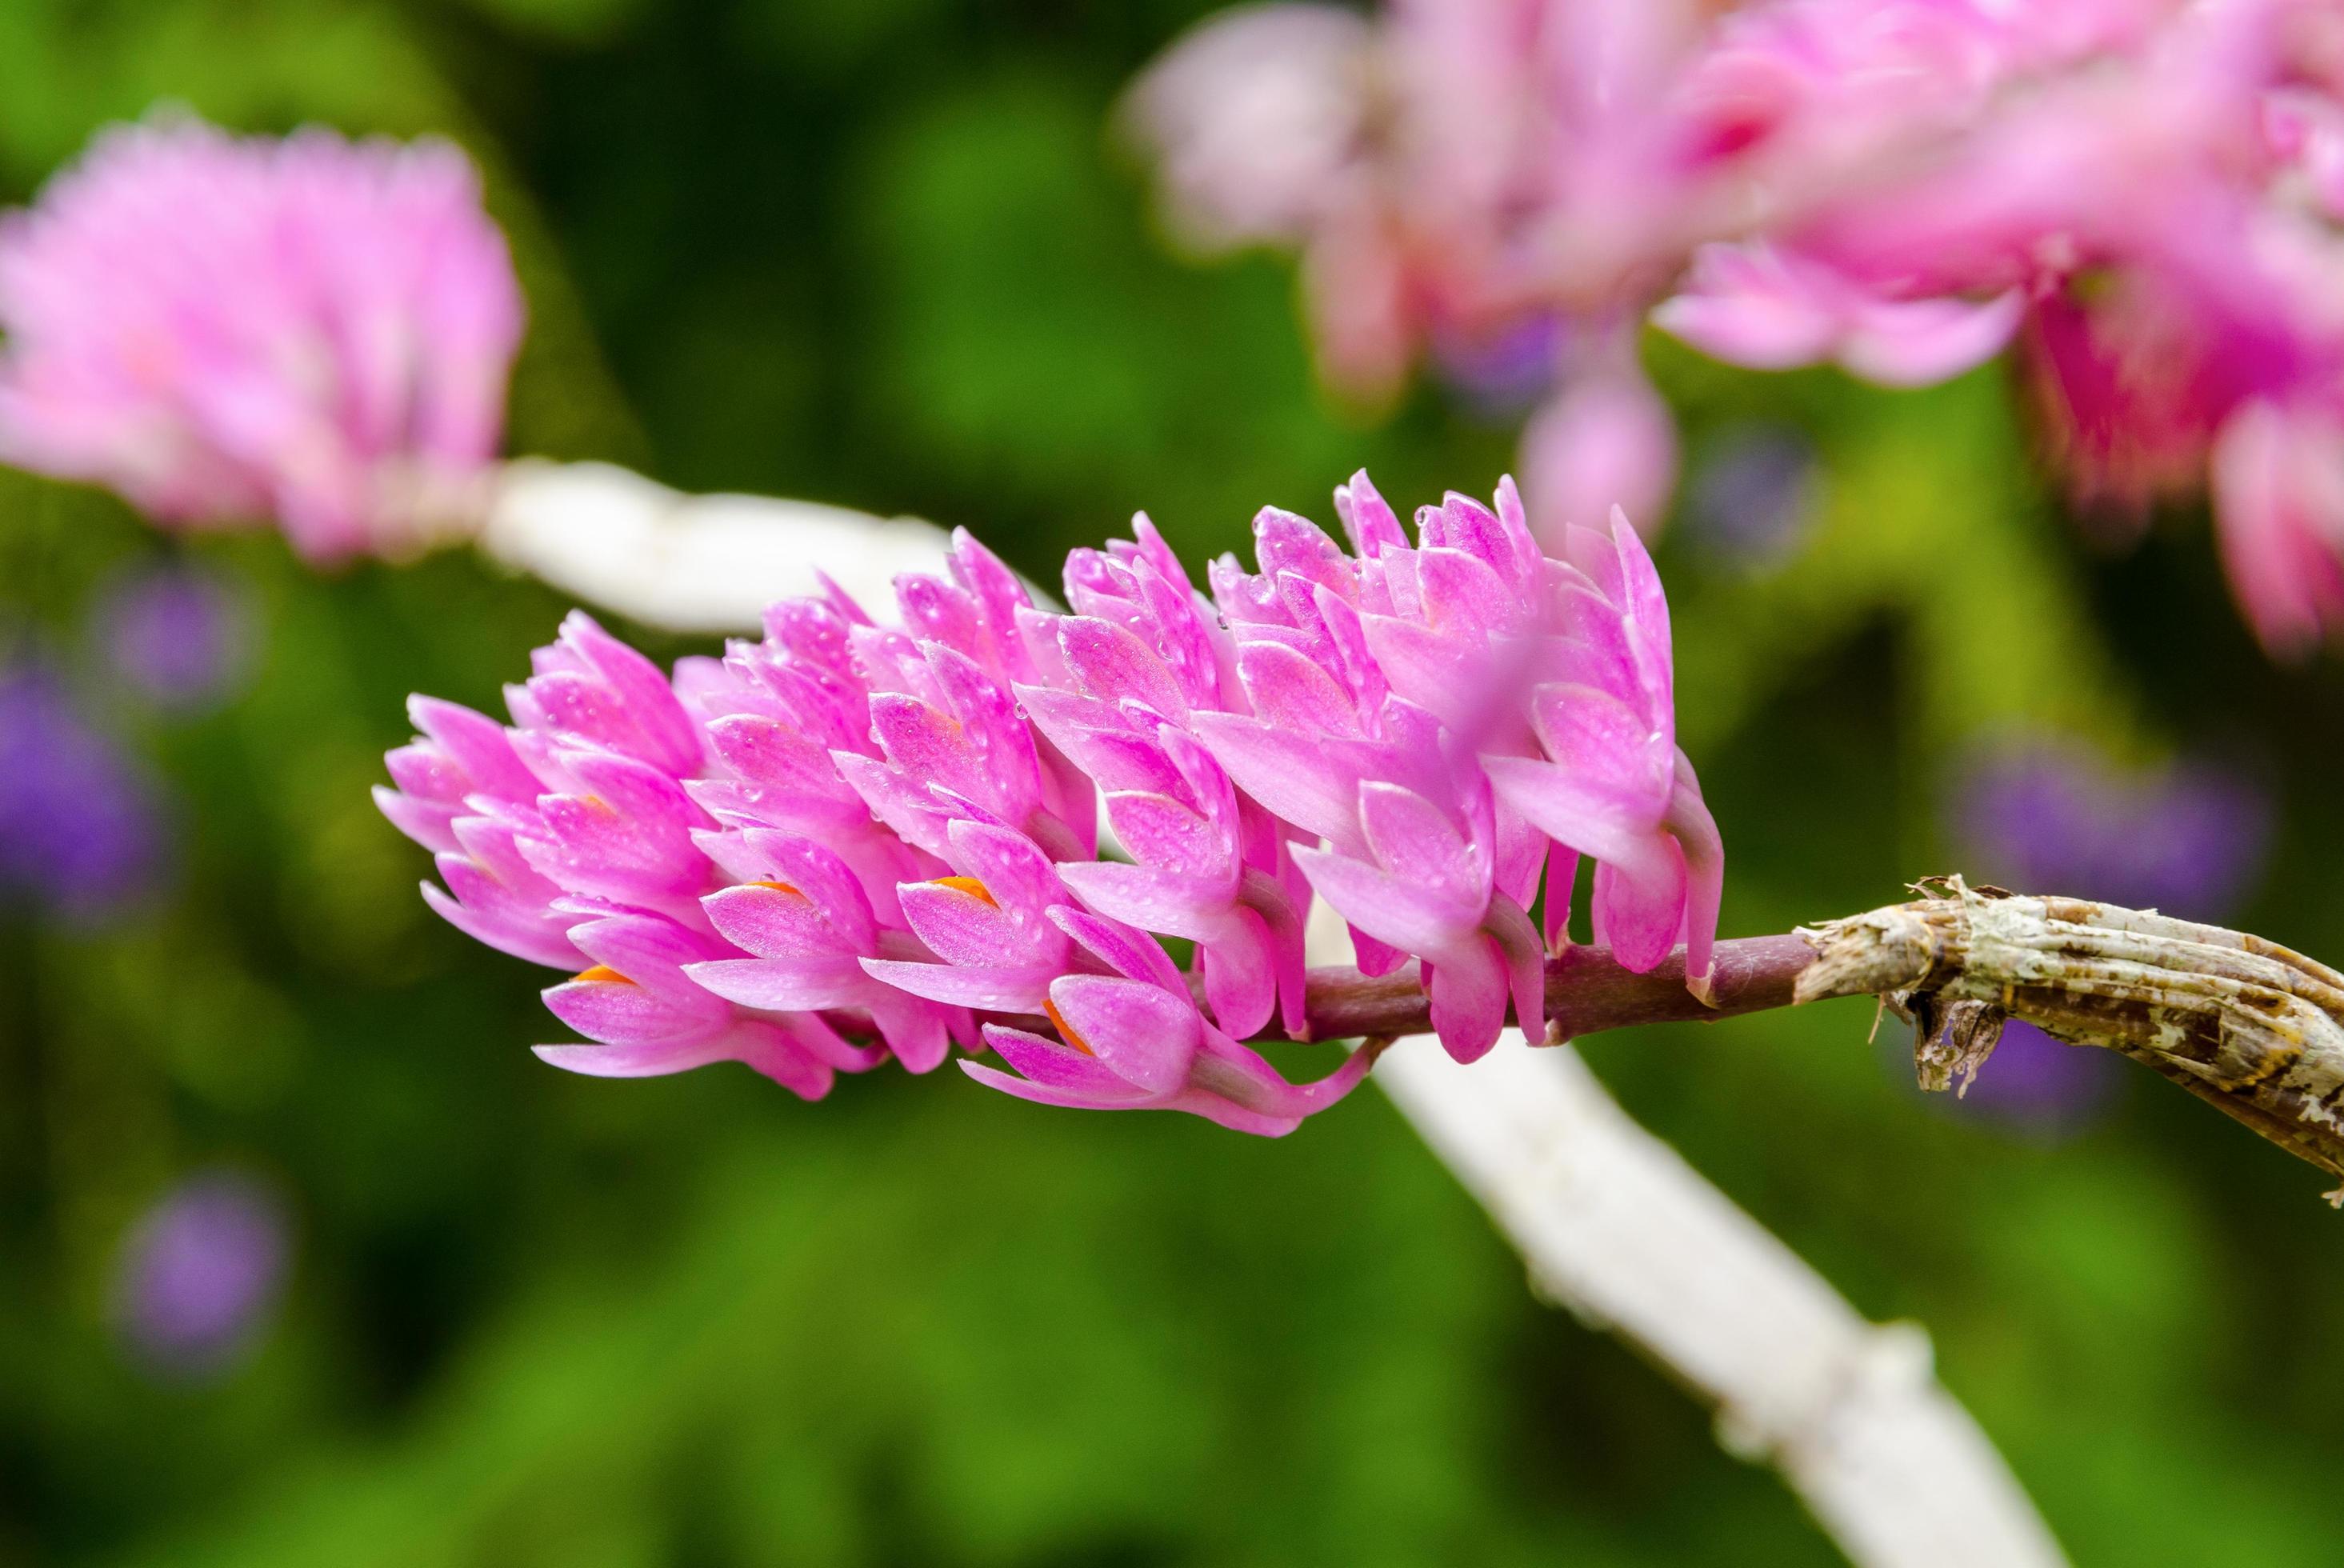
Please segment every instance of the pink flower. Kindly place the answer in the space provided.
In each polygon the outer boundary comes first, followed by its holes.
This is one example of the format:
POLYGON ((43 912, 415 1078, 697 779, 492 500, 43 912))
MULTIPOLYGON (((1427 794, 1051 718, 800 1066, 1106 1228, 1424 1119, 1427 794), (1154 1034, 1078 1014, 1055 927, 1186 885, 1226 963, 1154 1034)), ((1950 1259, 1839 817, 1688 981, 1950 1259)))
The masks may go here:
MULTIPOLYGON (((723 729, 736 755, 747 750, 725 719, 756 719, 761 688, 705 661, 688 664, 675 683, 581 613, 571 615, 559 642, 537 652, 531 679, 506 693, 514 725, 421 696, 410 705, 423 736, 389 757, 395 788, 375 794, 392 823, 434 852, 448 891, 425 885, 425 899, 459 928, 513 956, 581 973, 545 992, 548 1007, 596 1045, 546 1047, 540 1053, 555 1065, 598 1076, 642 1077, 737 1058, 809 1098, 826 1093, 835 1071, 868 1069, 891 1054, 919 1072, 939 1065, 947 1037, 974 1037, 966 1013, 926 1003, 868 980, 861 958, 929 955, 897 920, 885 926, 845 856, 760 817, 758 784, 732 770, 711 732, 723 729), (839 1011, 860 1012, 884 1049, 849 1044, 830 1020, 839 1011), (721 691, 738 692, 740 710, 707 725, 685 708, 680 684, 706 707, 726 708, 721 691), (725 810, 722 819, 693 798, 699 791, 725 810)), ((893 877, 930 865, 898 841, 875 853, 852 835, 894 909, 893 877)), ((774 821, 801 827, 823 809, 823 791, 783 786, 769 796, 774 821)), ((772 650, 774 669, 802 675, 784 650, 772 650)), ((792 632, 823 612, 777 617, 792 632)))
POLYGON ((2213 450, 2213 490, 2219 514, 2224 562, 2232 584, 2265 648, 2279 657, 2300 657, 2344 622, 2344 425, 2332 411, 2294 409, 2259 400, 2238 410, 2225 425, 2213 450))
MULTIPOLYGON (((739 1060, 809 1099, 826 1094, 835 1070, 860 1071, 876 1064, 884 1053, 848 1043, 817 1011, 736 1007, 711 990, 702 974, 712 966, 736 962, 727 943, 653 914, 621 912, 584 920, 571 928, 571 938, 597 962, 590 968, 542 993, 550 1011, 597 1044, 541 1046, 536 1054, 554 1066, 590 1076, 624 1077, 664 1075, 723 1060, 739 1060)), ((904 1057, 908 1067, 921 1059, 914 1054, 904 1057)))
POLYGON ((867 974, 909 993, 941 1002, 1001 1011, 1039 1011, 1054 980, 1072 966, 1069 940, 1052 913, 1072 902, 1056 864, 1025 835, 996 825, 965 819, 951 824, 947 847, 955 874, 900 886, 898 892, 906 922, 939 962, 916 962, 904 956, 864 960, 867 974))
POLYGON ((2055 459, 2079 501, 2138 516, 2151 500, 2215 488, 2223 556, 2241 606, 2273 652, 2307 652, 2339 622, 2321 586, 2344 552, 2319 504, 2230 503, 2219 491, 2278 492, 2214 470, 2285 470, 2300 498, 2325 442, 2344 438, 2344 86, 2331 8, 2309 0, 2190 5, 2166 0, 1773 0, 1722 7, 1675 0, 1390 0, 1369 33, 1326 16, 1341 49, 1286 51, 1279 78, 1318 124, 1346 127, 1307 168, 1252 158, 1238 115, 1212 109, 1255 63, 1216 45, 1267 20, 1217 22, 1167 56, 1185 112, 1153 122, 1176 206, 1258 187, 1267 166, 1281 169, 1278 222, 1199 231, 1229 241, 1283 238, 1299 252, 1312 330, 1330 380, 1357 393, 1389 395, 1428 343, 1450 359, 1491 345, 1551 343, 1553 394, 1530 415, 1521 460, 1541 538, 1599 522, 1615 502, 1653 525, 1672 486, 1672 422, 1624 347, 1646 319, 1721 359, 1765 369, 1829 362, 1886 386, 1932 385, 2020 346, 2055 459), (2288 460, 2223 456, 2271 443, 2259 414, 2232 440, 2231 421, 2258 405, 2286 410, 2288 460))
POLYGON ((1461 833, 1451 812, 1398 784, 1369 779, 1356 785, 1359 852, 1300 849, 1296 858, 1313 886, 1353 927, 1388 946, 1420 957, 1434 1029, 1459 1061, 1476 1060, 1496 1043, 1511 1001, 1517 1018, 1532 1019, 1543 1013, 1543 954, 1537 929, 1519 904, 1495 889, 1493 809, 1485 787, 1468 802, 1461 833))
POLYGON ((2019 326, 2026 300, 2013 288, 1979 302, 1941 297, 1903 300, 1884 298, 1823 265, 1761 244, 1745 247, 1711 246, 1697 253, 1686 289, 1653 309, 1653 324, 1719 359, 1755 369, 1783 369, 1830 360, 1861 378, 1889 386, 1930 385, 1963 373, 2001 352, 2019 326))
POLYGON ((1636 517, 1663 517, 1675 484, 1678 454, 1675 424, 1663 400, 1636 366, 1624 364, 1595 369, 1569 379, 1531 419, 1521 440, 1521 460, 1538 537, 1559 540, 1569 527, 1602 527, 1616 508, 1636 517))
POLYGON ((1286 3, 1249 6, 1217 15, 1186 36, 1134 87, 1124 111, 1130 130, 1161 155, 1166 216, 1177 232, 1201 248, 1298 240, 1325 213, 1331 197, 1361 157, 1368 116, 1362 77, 1369 68, 1370 29, 1364 17, 1336 5, 1286 3))
POLYGON ((1682 939, 1694 988, 1706 986, 1723 851, 1674 733, 1666 602, 1632 529, 1571 531, 1572 563, 1542 555, 1510 480, 1490 509, 1458 494, 1420 511, 1415 542, 1362 473, 1335 494, 1355 555, 1301 516, 1267 508, 1255 519, 1257 572, 1216 561, 1208 600, 1143 515, 1131 540, 1069 557, 1066 615, 1037 610, 1002 564, 960 534, 945 577, 898 580, 902 630, 877 624, 839 592, 773 606, 763 640, 680 664, 671 679, 578 614, 508 697, 511 726, 426 698, 413 703, 422 739, 390 754, 385 814, 437 855, 446 887, 425 895, 454 925, 510 954, 580 971, 545 994, 550 1008, 595 1044, 543 1047, 547 1059, 581 1072, 632 1077, 737 1058, 810 1098, 889 1057, 922 1072, 983 1039, 1024 1077, 971 1066, 980 1080, 1049 1104, 1184 1109, 1248 1131, 1279 1133, 1339 1098, 1369 1067, 1364 1053, 1318 1084, 1292 1085, 1238 1041, 1271 1024, 1306 1032, 1302 931, 1314 895, 1347 918, 1372 973, 1419 963, 1437 1034, 1460 1060, 1485 1053, 1508 1020, 1542 1022, 1545 946, 1563 936, 1578 858, 1594 858, 1593 922, 1625 964, 1649 969, 1682 939), (1195 975, 1182 976, 1157 938, 1191 943, 1195 975), (1120 855, 1097 851, 1098 803, 1120 855), (1530 916, 1545 877, 1546 941, 1530 916))
POLYGON ((1099 1109, 1164 1108, 1185 1110, 1239 1131, 1278 1137, 1345 1096, 1372 1065, 1374 1051, 1357 1051, 1335 1073, 1305 1087, 1289 1084, 1258 1056, 1201 1016, 1181 976, 1152 941, 1129 939, 1101 922, 1070 913, 1066 923, 1106 974, 1073 973, 1054 981, 1043 1007, 1060 1036, 1055 1040, 1017 1028, 987 1024, 985 1038, 1022 1077, 976 1064, 964 1064, 969 1076, 993 1087, 1042 1104, 1099 1109))
MULTIPOLYGON (((1484 759, 1498 796, 1558 845, 1597 860, 1591 908, 1595 933, 1632 969, 1649 969, 1680 942, 1686 944, 1688 985, 1706 997, 1713 975, 1711 957, 1723 882, 1723 842, 1703 801, 1692 765, 1674 740, 1672 672, 1666 602, 1657 574, 1632 528, 1616 516, 1610 534, 1575 530, 1569 545, 1579 570, 1562 588, 1559 635, 1530 702, 1540 755, 1484 759)), ((1550 883, 1549 929, 1558 923, 1550 883)))
POLYGON ((441 141, 354 143, 314 127, 282 140, 236 137, 189 118, 110 128, 75 167, 54 177, 36 206, 0 223, 0 456, 37 471, 107 485, 163 524, 207 529, 274 518, 298 551, 315 561, 412 551, 465 520, 499 442, 507 375, 521 333, 522 305, 501 235, 482 211, 476 173, 461 152, 441 141))

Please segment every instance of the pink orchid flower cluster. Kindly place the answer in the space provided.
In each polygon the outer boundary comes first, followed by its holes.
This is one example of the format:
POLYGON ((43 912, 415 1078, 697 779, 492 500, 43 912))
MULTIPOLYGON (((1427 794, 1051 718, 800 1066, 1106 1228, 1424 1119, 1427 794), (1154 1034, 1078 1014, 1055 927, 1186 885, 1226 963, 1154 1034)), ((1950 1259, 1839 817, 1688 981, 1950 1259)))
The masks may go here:
POLYGON ((53 476, 106 485, 165 525, 205 529, 274 521, 309 560, 410 552, 470 519, 501 433, 507 379, 521 334, 524 308, 502 236, 482 209, 478 177, 465 155, 446 142, 350 141, 315 127, 285 138, 236 137, 191 118, 175 117, 104 131, 78 165, 53 177, 35 207, 0 219, 0 460, 53 476))
POLYGON ((1299 248, 1313 331, 1329 379, 1369 397, 1389 393, 1426 350, 1462 379, 1521 379, 1524 355, 1548 388, 1524 434, 1523 473, 1537 523, 1593 521, 1618 498, 1638 517, 1659 518, 1674 478, 1673 423, 1636 364, 1634 334, 1646 320, 1724 361, 1766 369, 1829 362, 1888 386, 1936 383, 2015 349, 2049 447, 2080 502, 2133 531, 2153 501, 2210 488, 2228 576, 2248 620, 2274 654, 2303 654, 2344 620, 2344 13, 2322 0, 1755 0, 1723 7, 1683 0, 1389 0, 1379 20, 1325 5, 1278 4, 1229 12, 1179 42, 1134 89, 1129 114, 1156 151, 1174 225, 1206 248, 1267 242, 1299 248))
POLYGON ((1418 964, 1438 1036, 1460 1061, 1486 1053, 1511 1013, 1533 1029, 1543 1017, 1544 955, 1564 934, 1579 858, 1592 858, 1591 927, 1625 966, 1646 972, 1683 942, 1691 987, 1706 994, 1723 870, 1722 842, 1674 733, 1669 617, 1660 581, 1631 526, 1571 531, 1561 561, 1541 554, 1510 480, 1490 509, 1458 494, 1420 511, 1414 542, 1363 473, 1335 492, 1349 552, 1304 517, 1269 508, 1255 519, 1257 572, 1221 558, 1204 594, 1143 514, 1130 540, 1069 557, 1065 614, 1038 607, 1015 575, 964 531, 942 575, 897 579, 898 626, 877 624, 841 592, 773 605, 761 639, 679 663, 672 679, 578 612, 508 695, 511 724, 426 696, 411 703, 420 738, 391 754, 380 808, 439 862, 424 897, 456 926, 503 952, 575 973, 544 993, 551 1012, 594 1043, 539 1047, 547 1061, 589 1075, 643 1077, 738 1059, 808 1098, 891 1057, 917 1073, 988 1047, 1020 1075, 964 1062, 985 1084, 1051 1105, 1186 1109, 1239 1130, 1278 1135, 1342 1096, 1368 1069, 1368 1052, 1316 1083, 1292 1084, 1242 1042, 1265 1031, 1307 1039, 1302 929, 1314 895, 1345 917, 1369 975, 1418 964), (1182 972, 1157 937, 1192 944, 1193 974, 1182 972))

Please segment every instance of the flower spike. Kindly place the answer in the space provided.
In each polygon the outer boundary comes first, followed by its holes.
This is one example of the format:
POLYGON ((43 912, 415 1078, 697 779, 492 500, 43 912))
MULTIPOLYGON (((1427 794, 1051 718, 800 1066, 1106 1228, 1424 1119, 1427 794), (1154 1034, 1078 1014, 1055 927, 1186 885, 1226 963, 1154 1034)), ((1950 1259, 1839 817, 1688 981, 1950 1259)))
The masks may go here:
POLYGON ((1648 971, 1682 943, 1690 990, 1707 999, 1723 865, 1722 841, 1675 736, 1668 612, 1658 577, 1627 519, 1568 533, 1562 560, 1542 554, 1510 481, 1489 506, 1456 493, 1420 511, 1414 542, 1363 472, 1335 494, 1351 554, 1311 521, 1272 507, 1256 517, 1256 571, 1216 561, 1208 599, 1143 514, 1131 539, 1069 558, 1066 614, 1036 610, 1005 568, 963 534, 946 577, 898 580, 899 625, 883 624, 837 592, 772 607, 763 640, 681 664, 670 678, 578 613, 508 694, 510 725, 426 697, 413 703, 419 738, 390 754, 385 815, 437 856, 446 885, 426 895, 454 925, 504 951, 571 972, 545 994, 549 1008, 593 1043, 541 1049, 554 1065, 598 1076, 645 1076, 738 1059, 810 1098, 890 1057, 915 1073, 989 1047, 1013 1071, 964 1062, 979 1082, 1049 1105, 1185 1110, 1240 1130, 1278 1135, 1344 1096, 1371 1065, 1364 1050, 1317 1083, 1292 1084, 1242 1041, 1269 1028, 1307 1035, 1302 927, 1315 897, 1349 921, 1369 973, 1418 964, 1436 1034, 1460 1061, 1486 1053, 1510 1018, 1543 1035, 1545 950, 1565 937, 1578 862, 1592 860, 1591 926, 1626 967, 1648 971), (1192 974, 1172 962, 1163 937, 1191 945, 1192 974))

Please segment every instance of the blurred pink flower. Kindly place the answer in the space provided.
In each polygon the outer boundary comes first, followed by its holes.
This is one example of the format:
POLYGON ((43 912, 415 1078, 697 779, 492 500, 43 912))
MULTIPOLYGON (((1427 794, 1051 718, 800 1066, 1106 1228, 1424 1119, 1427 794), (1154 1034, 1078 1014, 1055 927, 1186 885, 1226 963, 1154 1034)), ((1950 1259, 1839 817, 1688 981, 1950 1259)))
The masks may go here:
POLYGON ((1133 94, 1124 111, 1130 131, 1150 147, 1164 149, 1165 217, 1182 238, 1201 248, 1300 240, 1325 214, 1362 157, 1369 112, 1360 75, 1369 69, 1372 31, 1364 15, 1329 5, 1268 4, 1228 12, 1204 24, 1133 94))
POLYGON ((2296 410, 2259 400, 2235 412, 2223 428, 2213 456, 2214 490, 2221 523, 2223 557, 2229 577, 2266 646, 2278 655, 2302 655, 2344 621, 2344 428, 2335 411, 2296 410))
POLYGON ((353 143, 315 127, 283 139, 234 137, 196 120, 173 117, 106 130, 76 166, 53 177, 35 207, 0 221, 0 457, 41 472, 107 485, 166 526, 209 528, 274 520, 309 560, 411 551, 468 520, 478 483, 499 443, 508 372, 521 332, 522 305, 501 235, 482 210, 476 172, 460 150, 442 141, 353 143))
MULTIPOLYGON (((1390 0, 1370 28, 1329 7, 1318 25, 1341 50, 1286 49, 1281 77, 1319 125, 1343 125, 1314 197, 1285 201, 1278 224, 1191 228, 1228 244, 1274 241, 1298 248, 1322 366, 1339 387, 1386 396, 1426 346, 1470 367, 1482 346, 1544 342, 1552 357, 1548 399, 1529 415, 1521 460, 1541 538, 1601 519, 1614 501, 1655 522, 1672 489, 1676 449, 1666 411, 1636 370, 1623 324, 1647 320, 1719 359, 1765 369, 1825 363, 1894 387, 1937 383, 2019 345, 2052 457, 2087 511, 2137 519, 2152 501, 2212 489, 2226 568, 2243 611, 2274 654, 2301 655, 2344 622, 2344 537, 2326 479, 2344 430, 2344 22, 2322 0, 1761 0, 1721 8, 1676 0, 1390 0)), ((1150 119, 1174 210, 1214 211, 1262 177, 1215 108, 1238 71, 1221 41, 1270 23, 1243 9, 1208 22, 1141 80, 1138 102, 1177 82, 1182 115, 1150 119)), ((1277 8, 1282 37, 1310 31, 1291 5, 1277 8)), ((1508 359, 1509 385, 1538 380, 1508 359)))
POLYGON ((1665 517, 1676 481, 1677 429, 1664 401, 1637 367, 1625 363, 1571 377, 1533 415, 1521 438, 1521 461, 1536 532, 1542 541, 1560 540, 1570 526, 1602 528, 1615 509, 1640 518, 1665 517))
POLYGON ((1753 369, 1778 369, 1831 360, 1862 379, 1890 386, 1924 386, 1961 374, 2001 352, 2018 328, 2026 305, 2018 290, 2009 289, 1980 302, 1939 297, 1904 300, 1884 298, 1826 267, 1760 243, 1745 247, 1707 246, 1695 255, 1685 289, 1652 310, 1653 324, 1715 358, 1753 369))
POLYGON ((1510 480, 1489 508, 1458 494, 1420 511, 1414 542, 1362 473, 1335 493, 1351 552, 1304 518, 1269 507, 1255 519, 1257 572, 1217 560, 1207 598, 1144 515, 1128 540, 1069 556, 1065 615, 1039 611, 1002 564, 962 533, 945 578, 898 578, 902 630, 876 625, 840 592, 773 606, 763 638, 664 674, 579 614, 508 696, 512 726, 427 697, 411 704, 421 739, 389 754, 385 815, 436 855, 444 883, 424 895, 452 924, 504 952, 578 972, 545 993, 550 1008, 594 1044, 541 1047, 546 1060, 585 1074, 639 1077, 737 1058, 809 1098, 891 1057, 918 1072, 984 1040, 1026 1077, 971 1067, 982 1080, 1051 1104, 1182 1108, 1241 1129, 1275 1134, 1339 1098, 1368 1068, 1364 1055, 1314 1085, 1293 1086, 1239 1042, 1272 1023, 1303 1033, 1303 924, 1315 895, 1348 918, 1370 973, 1420 963, 1437 1034, 1460 1060, 1485 1053, 1508 1019, 1542 1024, 1545 949, 1564 936, 1579 856, 1593 858, 1593 928, 1627 966, 1647 971, 1682 941, 1692 987, 1706 994, 1723 849, 1674 733, 1668 614, 1659 581, 1628 522, 1569 531, 1569 561, 1542 554, 1510 480), (1156 938, 1194 945, 1195 991, 1156 938), (1098 853, 1099 804, 1122 856, 1098 853), (1545 935, 1528 915, 1545 879, 1545 935), (1038 1014, 1059 1028, 1056 1043, 1026 1027, 1038 1014))

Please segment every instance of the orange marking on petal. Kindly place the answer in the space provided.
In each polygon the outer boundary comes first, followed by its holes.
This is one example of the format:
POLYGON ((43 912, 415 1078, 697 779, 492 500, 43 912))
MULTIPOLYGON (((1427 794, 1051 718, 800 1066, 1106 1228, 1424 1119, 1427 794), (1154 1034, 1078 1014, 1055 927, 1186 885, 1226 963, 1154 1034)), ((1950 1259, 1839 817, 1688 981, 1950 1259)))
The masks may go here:
POLYGON ((935 885, 950 887, 971 895, 990 906, 998 907, 997 902, 980 880, 973 877, 959 875, 950 875, 935 879, 935 885))
POLYGON ((801 898, 806 897, 802 891, 792 885, 781 881, 772 880, 751 881, 747 885, 767 888, 787 895, 801 898))
POLYGON ((597 965, 573 976, 573 981, 582 983, 612 983, 625 985, 636 984, 621 973, 606 966, 597 965))
POLYGON ((1096 1057, 1096 1054, 1081 1035, 1071 1027, 1052 1001, 1046 997, 1043 1003, 1044 1011, 1057 1029, 1065 1042, 1086 1056, 1096 1057))

